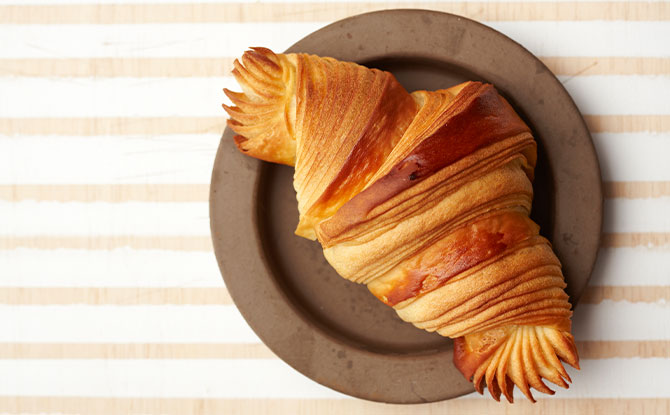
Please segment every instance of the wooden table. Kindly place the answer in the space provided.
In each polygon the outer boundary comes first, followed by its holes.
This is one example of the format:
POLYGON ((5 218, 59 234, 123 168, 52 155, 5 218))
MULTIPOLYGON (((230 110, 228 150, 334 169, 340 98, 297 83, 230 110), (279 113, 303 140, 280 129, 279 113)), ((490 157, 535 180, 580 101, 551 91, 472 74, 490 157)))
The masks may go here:
POLYGON ((183 3, 173 0, 101 0, 75 5, 73 0, 0 0, 0 413, 286 414, 401 413, 419 414, 474 413, 669 413, 670 403, 670 2, 408 2, 183 3), (409 407, 370 403, 338 394, 303 377, 274 356, 245 324, 224 288, 211 249, 208 222, 208 184, 215 151, 225 123, 221 87, 236 88, 229 74, 233 60, 248 46, 264 45, 280 51, 305 35, 334 20, 370 10, 412 7, 447 11, 474 18, 504 32, 534 52, 560 77, 589 122, 600 159, 606 194, 603 245, 592 283, 573 319, 582 359, 582 371, 573 373, 573 387, 533 406, 520 399, 512 406, 473 395, 447 402, 409 407))

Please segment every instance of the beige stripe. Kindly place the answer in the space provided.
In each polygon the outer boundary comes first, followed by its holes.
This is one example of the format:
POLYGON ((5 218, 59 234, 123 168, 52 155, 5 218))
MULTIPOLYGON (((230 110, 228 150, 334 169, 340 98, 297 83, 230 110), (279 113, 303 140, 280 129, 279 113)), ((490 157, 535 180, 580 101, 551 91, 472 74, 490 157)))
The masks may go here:
POLYGON ((23 24, 80 24, 187 23, 236 22, 327 22, 367 12, 392 8, 418 8, 449 12, 484 21, 551 20, 564 20, 575 21, 596 20, 657 21, 670 19, 670 6, 665 2, 574 2, 552 3, 516 2, 502 3, 472 2, 394 2, 389 4, 356 2, 329 3, 327 7, 320 3, 310 3, 269 3, 185 4, 153 4, 57 5, 0 6, 0 23, 23 24))
MULTIPOLYGON (((109 118, 0 118, 0 135, 57 135, 80 136, 106 135, 177 134, 222 133, 225 127, 225 117, 187 117, 123 118, 119 117, 109 118)), ((660 132, 670 132, 670 115, 584 115, 591 132, 639 132, 643 131, 660 132)))
POLYGON ((226 120, 222 111, 222 117, 157 117, 143 118, 137 117, 125 118, 121 117, 99 118, 0 118, 0 134, 5 135, 61 135, 76 136, 109 135, 139 135, 150 134, 154 135, 171 134, 179 134, 222 133, 225 127, 226 120))
POLYGON ((670 115, 584 115, 585 120, 589 128, 592 133, 607 132, 617 133, 628 132, 670 132, 670 115))
POLYGON ((131 201, 148 202, 207 202, 209 194, 209 185, 205 184, 68 184, 64 185, 0 185, 0 200, 5 200, 16 202, 27 200, 69 202, 127 202, 131 201))
MULTIPOLYGON (((207 202, 209 194, 209 185, 205 184, 94 184, 35 185, 0 185, 0 199, 15 202, 27 200, 69 202, 109 202, 113 203, 133 201, 146 202, 207 202)), ((670 182, 604 182, 605 198, 650 198, 670 196, 670 182)))
POLYGON ((597 304, 605 300, 617 301, 640 302, 656 302, 662 300, 670 300, 670 286, 588 286, 580 300, 580 303, 597 304))
MULTIPOLYGON (((264 344, 230 344, 226 343, 216 344, 156 344, 133 343, 128 344, 70 343, 0 343, 0 359, 274 359, 278 357, 264 344)), ((670 341, 589 341, 577 343, 582 359, 625 358, 637 357, 646 358, 657 357, 666 358, 670 357, 670 341)))
POLYGON ((0 76, 55 77, 212 77, 229 76, 233 68, 232 63, 234 58, 90 58, 68 59, 0 59, 0 76))
POLYGON ((276 355, 266 346, 261 343, 240 344, 220 343, 180 343, 176 344, 154 343, 115 343, 111 344, 91 343, 0 343, 0 359, 276 359, 276 355))
MULTIPOLYGON (((232 300, 227 290, 223 287, 194 287, 190 288, 172 287, 165 288, 161 287, 0 287, 0 304, 31 305, 49 305, 76 304, 99 305, 103 304, 124 305, 161 305, 165 304, 212 305, 225 305, 232 304, 232 300)), ((581 299, 580 303, 597 304, 604 300, 638 302, 656 302, 660 300, 670 300, 670 286, 595 286, 588 287, 581 299)))
POLYGON ((604 194, 606 198, 653 198, 670 196, 670 182, 666 181, 648 182, 604 182, 604 194))
POLYGON ((423 415, 448 414, 499 414, 536 415, 613 414, 670 414, 670 399, 652 398, 603 399, 593 398, 563 399, 559 398, 545 399, 540 398, 534 405, 521 396, 516 399, 512 407, 489 398, 465 398, 412 406, 383 404, 357 399, 244 399, 156 398, 55 397, 39 396, 2 396, 0 400, 0 412, 17 413, 43 413, 104 415, 115 414, 152 414, 175 415, 230 414, 278 415, 346 415, 371 414, 398 415, 402 414, 423 415))
POLYGON ((10 237, 0 237, 0 250, 5 250, 19 248, 26 248, 50 250, 57 249, 107 250, 128 247, 133 249, 144 250, 154 249, 159 250, 194 251, 212 251, 212 244, 209 236, 144 236, 123 235, 119 236, 73 236, 69 237, 61 236, 10 237))
POLYGON ((596 359, 619 358, 670 358, 670 341, 665 340, 657 341, 587 341, 577 342, 578 351, 581 359, 596 359))
MULTIPOLYGON (((238 344, 224 343, 180 343, 176 344, 164 343, 113 343, 109 344, 99 343, 0 343, 0 359, 276 359, 277 357, 268 347, 261 343, 238 344)), ((576 342, 581 359, 632 358, 670 358, 670 341, 588 341, 576 342)))
POLYGON ((670 242, 670 233, 606 233, 602 235, 601 246, 606 247, 630 247, 637 246, 658 247, 667 246, 670 242))
POLYGON ((165 288, 157 287, 23 287, 0 287, 0 304, 33 305, 76 304, 99 305, 103 304, 124 305, 160 305, 169 304, 192 305, 223 305, 232 304, 232 300, 227 290, 223 287, 193 287, 189 288, 173 287, 165 288))
MULTIPOLYGON (((205 184, 75 184, 53 185, 30 184, 20 185, 0 185, 0 199, 15 202, 27 200, 69 202, 109 202, 113 203, 133 201, 146 202, 207 202, 209 195, 209 185, 205 184)), ((605 198, 652 198, 670 196, 670 182, 604 182, 605 198)))
POLYGON ((670 74, 670 58, 626 57, 541 57, 540 59, 547 65, 552 72, 558 75, 578 76, 579 75, 665 75, 670 74))
MULTIPOLYGON (((230 75, 234 58, 119 58, 37 59, 0 59, 0 76, 53 77, 217 77, 230 75)), ((670 58, 630 57, 545 57, 540 59, 556 74, 570 76, 585 75, 670 75, 670 58)))
MULTIPOLYGON (((0 250, 16 249, 21 247, 36 249, 76 249, 107 250, 125 247, 141 250, 151 249, 187 251, 212 251, 212 244, 209 236, 143 236, 121 235, 119 236, 101 236, 97 237, 91 236, 45 236, 23 237, 0 237, 0 250)), ((624 247, 641 246, 658 247, 670 244, 670 233, 607 233, 602 236, 602 247, 624 247)))

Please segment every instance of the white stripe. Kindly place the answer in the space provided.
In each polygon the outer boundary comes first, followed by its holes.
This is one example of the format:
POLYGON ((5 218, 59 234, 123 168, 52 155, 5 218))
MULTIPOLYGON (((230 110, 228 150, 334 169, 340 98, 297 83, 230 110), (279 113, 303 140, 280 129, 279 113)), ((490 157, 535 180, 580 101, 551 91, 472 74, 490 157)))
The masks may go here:
MULTIPOLYGON (((0 182, 4 184, 77 184, 96 183, 100 184, 119 183, 209 183, 214 159, 220 138, 220 134, 196 134, 192 135, 134 136, 112 137, 97 136, 87 137, 37 136, 8 137, 0 135, 0 182)), ((225 125, 222 117, 221 132, 225 125)))
POLYGON ((190 252, 147 250, 135 250, 124 248, 106 251, 68 250, 41 250, 21 248, 13 250, 0 250, 0 286, 29 287, 157 287, 222 287, 222 279, 214 255, 210 252, 190 252))
MULTIPOLYGON (((0 183, 7 184, 146 183, 208 183, 211 175, 211 168, 220 137, 217 133, 186 135, 103 137, 31 136, 14 137, 0 136, 0 183)), ((670 153, 670 134, 639 133, 629 134, 598 133, 592 135, 598 153, 603 179, 607 181, 670 180, 670 169, 666 168, 666 155, 670 153)))
POLYGON ((603 230, 606 232, 670 232, 670 198, 664 197, 662 198, 632 199, 606 199, 605 204, 603 230))
POLYGON ((100 25, 89 24, 55 25, 0 25, 0 58, 80 58, 103 57, 209 57, 238 56, 249 46, 264 46, 280 52, 286 49, 301 38, 325 25, 325 23, 265 23, 179 24, 138 24, 100 25))
MULTIPOLYGON (((44 202, 26 201, 17 203, 0 201, 0 215, 3 219, 3 223, 0 227, 0 236, 49 236, 126 235, 159 236, 163 235, 206 236, 210 235, 208 203, 204 201, 179 203, 161 202, 130 202, 118 203, 96 202, 89 203, 81 202, 44 202)), ((657 198, 655 199, 611 199, 605 201, 604 232, 670 232, 670 198, 657 198)))
MULTIPOLYGON (((62 250, 50 251, 21 248, 16 250, 0 251, 0 269, 6 270, 0 274, 0 286, 24 286, 29 287, 50 286, 95 287, 213 287, 221 285, 221 278, 213 254, 206 252, 140 251, 124 248, 108 251, 62 250)), ((670 285, 670 256, 665 250, 636 247, 632 248, 601 248, 590 284, 597 286, 609 285, 624 286, 670 285)))
MULTIPOLYGON (((88 25, 0 25, 0 58, 29 58, 120 57, 205 57, 238 56, 249 46, 266 46, 280 53, 303 37, 328 23, 298 23, 292 22, 278 23, 261 22, 253 23, 88 25)), ((638 56, 661 57, 670 56, 670 43, 659 40, 670 38, 670 26, 666 22, 604 21, 571 22, 567 21, 516 21, 512 22, 487 22, 491 26, 503 32, 539 56, 638 56)))
MULTIPOLYGON (((352 399, 339 393, 322 386, 300 374, 280 360, 187 360, 67 360, 31 360, 0 360, 0 387, 5 395, 30 396, 126 397, 213 398, 332 398, 352 399)), ((567 368, 573 380, 569 390, 558 389, 554 398, 541 394, 541 399, 566 398, 619 398, 670 397, 670 359, 615 359, 585 360, 580 362, 581 372, 567 368)), ((491 399, 474 393, 459 399, 491 399)))
MULTIPOLYGON (((194 134, 189 135, 90 137, 47 136, 24 136, 18 137, 0 136, 0 184, 76 184, 99 183, 209 183, 213 161, 220 138, 220 134, 194 134)), ((670 152, 670 135, 646 133, 600 133, 592 135, 598 154, 603 181, 640 181, 670 180, 670 169, 666 168, 667 156, 670 152)), ((222 117, 221 128, 223 132, 224 121, 222 117)))
POLYGON ((670 384, 670 359, 653 358, 647 359, 636 358, 632 359, 612 358, 613 359, 580 360, 581 370, 577 371, 568 366, 567 370, 573 382, 567 391, 557 387, 556 395, 550 397, 540 394, 535 394, 542 399, 579 398, 583 399, 596 398, 657 398, 670 397, 670 389, 666 386, 670 384))
POLYGON ((590 285, 595 286, 611 285, 616 286, 639 286, 670 285, 670 255, 666 249, 654 249, 643 247, 634 247, 632 248, 604 248, 600 250, 590 285))
MULTIPOLYGON (((643 359, 612 358, 588 360, 583 359, 579 362, 581 370, 576 370, 566 364, 564 365, 572 380, 568 390, 557 387, 550 382, 546 382, 549 387, 557 392, 554 396, 546 395, 533 391, 534 397, 542 400, 565 399, 632 398, 661 398, 670 396, 669 390, 666 382, 670 382, 670 376, 667 371, 670 366, 670 359, 655 358, 643 359)), ((483 395, 473 393, 456 399, 479 399, 488 400, 492 398, 486 391, 483 395)), ((515 388, 515 398, 519 400, 524 398, 519 390, 515 388)))
POLYGON ((206 236, 210 234, 209 225, 209 206, 207 202, 187 202, 183 203, 155 202, 133 202, 117 203, 95 202, 91 203, 77 202, 40 202, 28 201, 15 203, 0 200, 0 215, 3 219, 3 223, 0 227, 0 236, 30 236, 53 235, 57 236, 134 235, 155 235, 206 236))
POLYGON ((0 319, 3 323, 3 328, 0 332, 0 342, 116 342, 123 343, 127 342, 218 343, 254 343, 260 341, 243 319, 236 307, 232 305, 177 305, 143 306, 128 305, 118 306, 113 305, 95 306, 79 305, 47 306, 0 305, 0 319))
MULTIPOLYGON (((233 305, 164 305, 146 306, 124 305, 120 306, 106 305, 60 305, 56 306, 0 305, 0 316, 4 329, 0 333, 0 342, 170 342, 256 342, 258 339, 233 305)), ((573 332, 577 340, 670 340, 670 302, 644 303, 614 302, 607 300, 597 305, 580 304, 573 319, 573 332)))
MULTIPOLYGON (((209 252, 150 251, 125 248, 108 251, 62 250, 41 250, 21 248, 14 250, 0 250, 0 281, 0 286, 22 286, 29 287, 50 286, 83 287, 216 287, 221 285, 221 277, 214 256, 209 252)), ((625 286, 670 285, 670 256, 666 250, 637 247, 633 248, 601 248, 590 285, 595 286, 609 285, 625 286)))
POLYGON ((185 360, 0 360, 0 387, 3 395, 103 397, 147 397, 184 398, 188 397, 219 398, 345 398, 345 396, 308 379, 279 359, 249 360, 185 360))
MULTIPOLYGON (((225 97, 221 88, 240 90, 234 78, 228 76, 213 78, 84 78, 80 79, 66 78, 0 78, 0 113, 4 117, 102 117, 119 116, 123 117, 182 116, 226 116, 221 106, 225 97)), ((586 76, 572 78, 560 77, 582 112, 588 114, 670 114, 670 101, 657 91, 670 90, 670 77, 660 76, 586 76)))
POLYGON ((577 341, 598 340, 670 340, 670 303, 663 301, 655 303, 632 303, 624 301, 616 302, 609 300, 605 300, 597 305, 587 304, 581 304, 576 309, 573 318, 573 327, 572 331, 577 341))
POLYGON ((602 21, 585 21, 581 22, 567 21, 538 21, 534 22, 524 21, 507 21, 505 22, 488 22, 487 24, 510 37, 538 56, 618 56, 622 57, 631 56, 664 57, 670 56, 670 42, 662 42, 658 40, 670 38, 670 26, 666 22, 602 21))
POLYGON ((670 180, 670 170, 667 166, 668 154, 670 154, 670 134, 640 133, 598 133, 592 135, 599 159, 602 177, 606 181, 659 181, 670 180))
MULTIPOLYGON (((670 359, 655 358, 641 359, 610 358, 610 359, 579 360, 581 370, 576 370, 566 364, 564 365, 572 380, 568 390, 557 387, 550 382, 546 382, 549 387, 557 392, 554 396, 546 395, 533 391, 534 397, 542 400, 563 399, 632 398, 660 398, 670 396, 667 386, 664 382, 670 382, 670 375, 663 371, 670 366, 670 359)), ((490 395, 486 392, 482 395, 474 393, 456 399, 476 399, 491 400, 490 395)), ((518 400, 525 399, 516 387, 514 395, 518 400)))
POLYGON ((219 116, 224 117, 225 113, 221 106, 224 101, 223 88, 240 90, 233 77, 207 78, 104 78, 100 79, 86 78, 81 79, 67 78, 0 78, 0 114, 4 117, 109 117, 114 116, 127 117, 182 116, 219 116))
POLYGON ((570 94, 582 113, 588 114, 611 115, 625 114, 632 115, 670 114, 670 100, 666 99, 659 91, 670 91, 670 76, 599 76, 577 76, 573 77, 561 76, 559 78, 570 94))
MULTIPOLYGON (((108 251, 64 250, 40 250, 20 248, 15 250, 0 251, 0 269, 4 270, 0 275, 0 286, 29 287, 49 286, 78 287, 216 287, 221 285, 221 277, 214 256, 208 252, 149 251, 124 248, 108 251)), ((670 285, 670 256, 666 250, 636 247, 632 248, 604 248, 600 250, 597 262, 590 282, 591 286, 641 286, 670 285)))

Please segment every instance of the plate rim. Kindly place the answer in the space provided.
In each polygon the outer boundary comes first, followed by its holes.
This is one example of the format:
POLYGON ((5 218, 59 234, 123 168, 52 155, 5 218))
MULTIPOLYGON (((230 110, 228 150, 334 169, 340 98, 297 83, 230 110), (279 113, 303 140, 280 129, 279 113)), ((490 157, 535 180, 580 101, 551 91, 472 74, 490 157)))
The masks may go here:
MULTIPOLYGON (((210 226, 216 259, 228 290, 239 311, 252 329, 275 354, 299 372, 324 386, 349 395, 368 400, 390 403, 421 403, 445 400, 474 391, 469 381, 458 385, 458 390, 445 392, 439 396, 426 397, 404 391, 405 385, 394 388, 367 390, 360 384, 351 385, 350 379, 334 378, 330 373, 346 377, 347 373, 341 366, 346 363, 337 357, 343 351, 357 364, 364 364, 365 359, 372 360, 376 364, 406 370, 410 359, 418 368, 428 365, 431 359, 448 359, 451 365, 451 351, 438 353, 425 357, 414 355, 408 356, 374 353, 357 348, 314 327, 295 307, 273 278, 267 278, 263 286, 264 293, 273 295, 271 306, 265 307, 265 313, 281 310, 295 322, 294 340, 276 341, 277 331, 254 315, 253 303, 248 299, 255 294, 250 283, 244 288, 232 275, 269 276, 272 272, 272 266, 259 244, 233 244, 222 235, 221 229, 234 229, 239 232, 253 232, 255 240, 261 239, 256 213, 244 217, 243 212, 231 212, 230 205, 222 201, 222 193, 245 195, 245 205, 256 206, 263 165, 260 161, 241 155, 240 165, 244 171, 235 171, 235 180, 223 181, 230 173, 222 163, 231 147, 231 131, 226 127, 217 151, 210 188, 210 226), (308 361, 293 350, 297 339, 304 341, 305 355, 333 347, 333 352, 308 361), (232 249, 245 253, 240 258, 250 261, 227 261, 232 249)), ((309 50, 314 40, 336 36, 352 39, 343 34, 351 34, 352 26, 369 19, 420 18, 427 26, 426 17, 433 24, 463 23, 469 26, 468 30, 477 30, 499 39, 536 64, 540 72, 562 92, 560 99, 568 104, 582 135, 589 139, 584 144, 594 166, 597 178, 593 196, 601 201, 593 206, 597 231, 595 251, 582 290, 570 296, 574 308, 593 271, 598 252, 602 229, 602 211, 603 203, 601 173, 593 142, 585 122, 575 103, 560 82, 539 59, 517 42, 492 28, 473 20, 458 15, 423 9, 392 9, 359 14, 332 23, 308 35, 289 48, 286 53, 309 50)), ((387 49, 382 53, 367 53, 366 61, 377 60, 402 55, 391 53, 387 49)), ((410 57, 425 57, 417 52, 403 55, 410 57)), ((462 68, 469 66, 452 63, 462 68)))

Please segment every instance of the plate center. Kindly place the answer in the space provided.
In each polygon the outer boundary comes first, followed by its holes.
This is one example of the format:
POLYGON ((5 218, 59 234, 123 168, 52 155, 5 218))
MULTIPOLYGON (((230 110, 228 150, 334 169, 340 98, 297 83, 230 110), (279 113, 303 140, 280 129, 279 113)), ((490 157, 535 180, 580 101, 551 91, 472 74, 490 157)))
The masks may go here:
MULTIPOLYGON (((339 276, 324 258, 322 249, 319 243, 296 236, 294 232, 298 221, 297 203, 292 183, 293 177, 293 168, 263 163, 258 192, 258 224, 267 258, 274 270, 273 275, 300 314, 319 326, 331 335, 360 348, 380 353, 421 354, 450 349, 452 344, 451 340, 416 328, 400 319, 393 309, 378 301, 364 286, 350 282, 339 276)), ((409 92, 420 89, 434 90, 449 87, 468 80, 483 80, 475 74, 464 72, 457 68, 421 59, 392 59, 364 62, 366 66, 391 71, 409 92)), ((536 172, 534 210, 533 219, 541 225, 543 236, 550 237, 547 233, 552 227, 550 221, 553 204, 550 171, 543 153, 541 139, 537 138, 539 151, 538 168, 536 172)))

